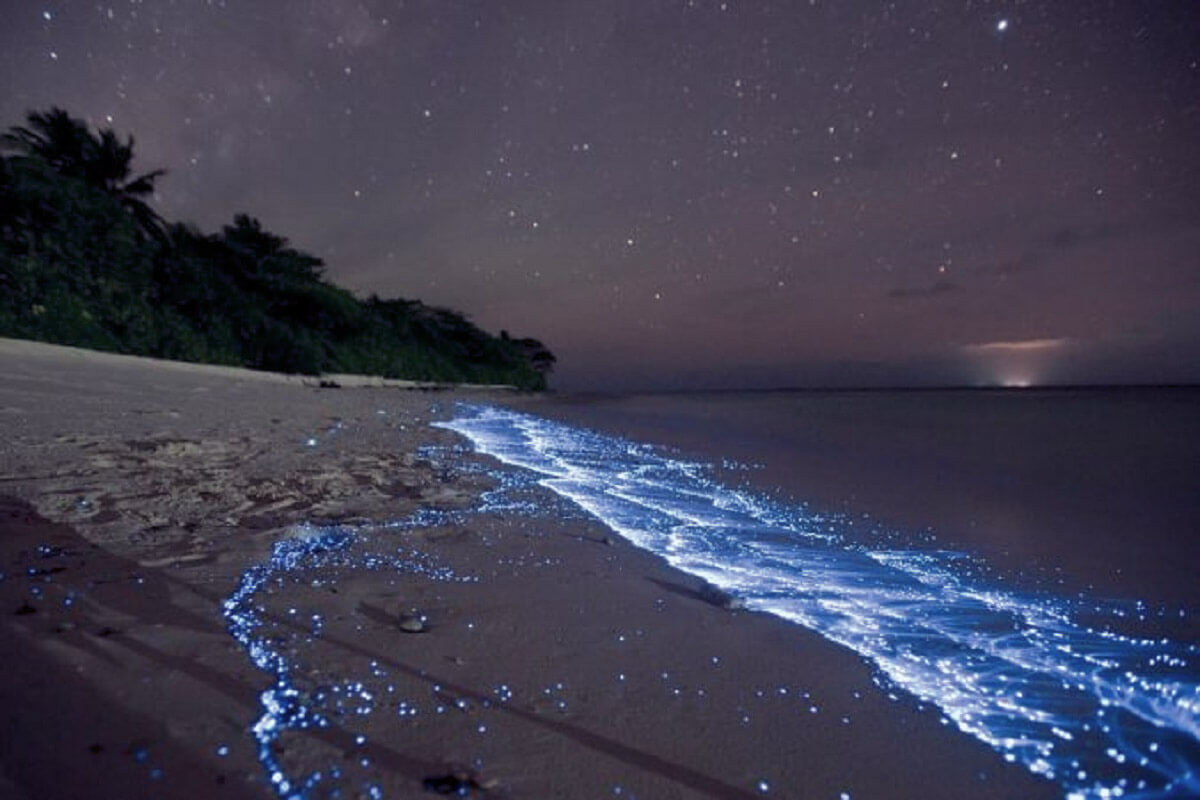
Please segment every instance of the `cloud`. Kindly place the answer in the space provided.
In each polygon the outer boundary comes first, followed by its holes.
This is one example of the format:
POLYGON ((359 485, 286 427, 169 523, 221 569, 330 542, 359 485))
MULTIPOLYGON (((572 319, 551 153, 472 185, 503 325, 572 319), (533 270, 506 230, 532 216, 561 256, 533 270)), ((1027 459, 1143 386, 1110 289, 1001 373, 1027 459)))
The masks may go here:
POLYGON ((1039 353, 1059 349, 1069 344, 1071 340, 1064 337, 990 342, 963 345, 961 349, 968 353, 979 354, 1000 354, 1039 353))

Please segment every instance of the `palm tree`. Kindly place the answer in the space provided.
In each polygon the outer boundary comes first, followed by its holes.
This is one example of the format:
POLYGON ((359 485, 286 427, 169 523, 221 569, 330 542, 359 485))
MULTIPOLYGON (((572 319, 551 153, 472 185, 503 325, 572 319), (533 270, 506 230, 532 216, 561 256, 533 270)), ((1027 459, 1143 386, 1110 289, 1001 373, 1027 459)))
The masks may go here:
POLYGON ((166 170, 156 170, 133 177, 132 167, 134 139, 131 135, 124 143, 111 129, 102 129, 95 135, 84 121, 72 117, 63 109, 55 107, 46 112, 28 112, 27 117, 28 126, 15 126, 0 137, 0 147, 27 157, 39 159, 62 175, 79 179, 115 197, 128 212, 132 214, 145 232, 160 240, 165 239, 165 224, 143 199, 153 195, 155 182, 166 170))
POLYGON ((276 235, 263 228, 259 220, 244 213, 235 215, 233 225, 227 225, 222 229, 221 239, 237 258, 244 277, 255 280, 273 282, 283 285, 308 285, 322 280, 324 262, 319 258, 290 247, 287 239, 276 235))
POLYGON ((0 142, 6 149, 40 159, 62 174, 80 178, 85 178, 84 166, 89 158, 88 150, 94 138, 82 121, 71 117, 62 109, 52 108, 48 113, 30 112, 26 115, 29 127, 15 126, 0 137, 0 142))

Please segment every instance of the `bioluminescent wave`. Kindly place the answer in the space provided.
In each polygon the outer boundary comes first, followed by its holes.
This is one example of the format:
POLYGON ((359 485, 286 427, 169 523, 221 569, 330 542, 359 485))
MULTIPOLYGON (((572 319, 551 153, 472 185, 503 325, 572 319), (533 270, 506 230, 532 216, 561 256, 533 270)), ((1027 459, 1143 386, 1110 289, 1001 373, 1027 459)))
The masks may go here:
MULTIPOLYGON (((265 602, 272 593, 293 594, 300 587, 335 587, 337 571, 380 570, 438 581, 465 580, 416 551, 400 548, 391 553, 361 552, 355 550, 362 537, 352 526, 303 526, 275 544, 268 559, 245 570, 234 593, 223 603, 223 614, 232 637, 246 652, 255 666, 273 677, 274 684, 260 694, 261 714, 249 730, 256 742, 258 758, 277 797, 299 800, 326 788, 332 797, 341 796, 345 786, 357 789, 351 796, 382 798, 382 790, 371 779, 368 758, 356 764, 337 755, 321 768, 298 773, 280 757, 281 736, 309 729, 347 728, 347 720, 372 714, 376 708, 376 695, 383 692, 371 687, 371 677, 387 675, 374 661, 369 666, 370 676, 325 676, 317 683, 303 661, 323 635, 326 620, 321 613, 298 614, 299 608, 290 606, 285 614, 272 614, 265 602)), ((399 704, 400 713, 415 713, 407 702, 399 704)), ((359 734, 353 741, 361 745, 366 738, 359 734)))
POLYGON ((460 406, 455 420, 437 424, 466 436, 478 451, 541 475, 539 483, 577 503, 633 543, 741 598, 748 608, 768 612, 807 627, 873 660, 887 679, 926 702, 935 704, 954 725, 1034 772, 1059 783, 1070 798, 1200 796, 1200 646, 1157 638, 1149 640, 1080 623, 1069 600, 1027 595, 992 584, 965 567, 965 554, 932 550, 871 549, 799 507, 789 507, 717 483, 704 465, 672 459, 654 448, 494 407, 460 406))

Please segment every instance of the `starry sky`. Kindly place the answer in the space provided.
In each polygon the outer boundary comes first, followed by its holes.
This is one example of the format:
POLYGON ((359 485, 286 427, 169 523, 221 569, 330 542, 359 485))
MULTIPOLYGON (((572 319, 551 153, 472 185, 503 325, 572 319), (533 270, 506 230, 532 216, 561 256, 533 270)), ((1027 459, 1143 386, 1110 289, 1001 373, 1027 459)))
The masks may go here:
POLYGON ((27 111, 58 105, 96 125, 135 135, 138 170, 166 168, 155 203, 163 215, 214 231, 243 211, 326 261, 330 279, 359 293, 411 297, 463 311, 483 328, 542 339, 561 359, 553 384, 563 389, 1200 381, 1200 4, 1189 0, 1032 2, 864 2, 860 0, 155 0, 100 2, 2 0, 0 126, 19 124, 27 111))

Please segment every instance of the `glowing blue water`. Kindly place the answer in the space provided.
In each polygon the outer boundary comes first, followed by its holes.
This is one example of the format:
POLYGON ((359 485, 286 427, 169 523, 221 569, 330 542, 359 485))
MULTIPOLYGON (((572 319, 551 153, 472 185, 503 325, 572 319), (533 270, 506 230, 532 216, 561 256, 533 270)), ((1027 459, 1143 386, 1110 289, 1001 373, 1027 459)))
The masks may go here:
MULTIPOLYGON (((259 760, 277 797, 293 800, 314 796, 318 789, 327 788, 333 797, 340 796, 342 786, 350 781, 354 767, 334 762, 298 775, 282 762, 276 747, 284 733, 348 725, 348 718, 371 715, 379 689, 373 688, 368 677, 347 676, 318 683, 306 672, 303 655, 322 636, 325 623, 321 613, 297 616, 294 606, 287 617, 275 618, 264 603, 272 591, 285 592, 300 580, 317 587, 332 579, 337 570, 384 570, 442 581, 465 580, 414 551, 398 550, 391 553, 357 552, 354 546, 362 544, 361 532, 350 526, 302 526, 293 531, 294 535, 275 544, 268 559, 245 570, 234 593, 222 605, 230 636, 246 651, 255 666, 273 677, 273 684, 260 694, 260 715, 251 728, 259 760)), ((369 781, 361 781, 360 792, 354 796, 383 797, 379 787, 369 781)), ((375 677, 385 674, 372 662, 368 670, 375 677)), ((358 746, 366 742, 360 734, 353 739, 358 746)), ((409 525, 409 520, 400 520, 396 526, 409 525)))
MULTIPOLYGON (((830 520, 719 484, 705 465, 674 459, 650 447, 494 407, 459 406, 457 418, 439 425, 468 437, 478 451, 540 475, 539 483, 578 504, 631 542, 743 599, 748 608, 768 612, 805 626, 873 660, 888 680, 937 707, 959 728, 1036 773, 1058 782, 1071 798, 1200 796, 1200 646, 1156 638, 1142 638, 1082 624, 1077 601, 1022 594, 982 579, 966 554, 936 550, 880 549, 856 542, 830 520)), ((1142 608, 1131 602, 1128 617, 1137 620, 1142 608)))

